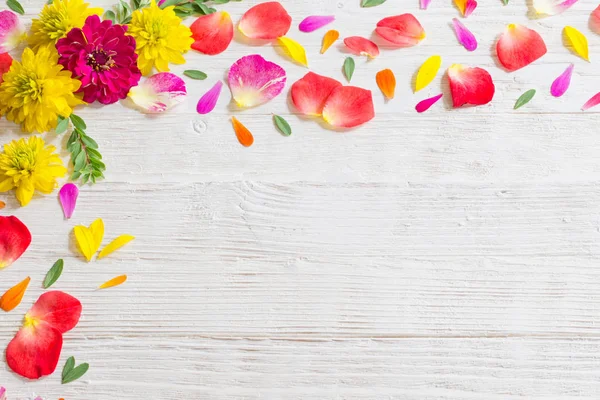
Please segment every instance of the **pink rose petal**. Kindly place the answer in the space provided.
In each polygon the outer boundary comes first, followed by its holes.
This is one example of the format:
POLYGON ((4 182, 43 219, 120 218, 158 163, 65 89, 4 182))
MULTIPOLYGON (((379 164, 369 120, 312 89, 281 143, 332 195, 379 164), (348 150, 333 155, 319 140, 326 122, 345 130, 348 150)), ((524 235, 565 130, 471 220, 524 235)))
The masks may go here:
POLYGON ((574 64, 571 64, 560 76, 555 79, 551 86, 551 94, 555 97, 561 97, 568 89, 570 85, 573 71, 574 67, 574 64))
POLYGON ((233 97, 239 107, 254 107, 266 103, 280 94, 284 89, 286 82, 286 73, 284 69, 278 65, 268 61, 259 55, 250 55, 241 58, 233 64, 229 71, 228 80, 233 97))
POLYGON ((600 34, 600 6, 599 6, 591 13, 590 18, 590 26, 593 31, 598 34, 600 34))
POLYGON ((183 101, 187 93, 184 81, 174 74, 167 72, 162 72, 152 76, 139 85, 130 89, 129 96, 132 101, 140 107, 144 112, 151 113, 161 113, 178 104, 183 101))
POLYGON ((4 387, 0 387, 0 400, 6 400, 6 389, 4 387))
POLYGON ((582 110, 583 111, 585 111, 600 104, 600 92, 599 92, 591 98, 583 105, 582 110))
POLYGON ((20 21, 17 15, 11 11, 5 10, 0 12, 0 53, 5 53, 14 49, 25 39, 26 31, 25 26, 20 21))
POLYGON ((197 112, 200 114, 207 114, 211 112, 215 107, 220 95, 223 84, 221 81, 218 81, 210 90, 201 97, 197 105, 197 112))
POLYGON ((431 2, 431 0, 420 0, 420 8, 425 10, 425 8, 426 10, 431 2))
POLYGON ((426 111, 433 105, 439 101, 442 97, 444 93, 440 93, 440 94, 430 98, 423 100, 417 104, 415 108, 418 113, 422 113, 426 111))
POLYGON ((335 20, 335 16, 309 16, 302 21, 299 25, 299 30, 302 32, 312 32, 327 25, 335 20))
POLYGON ((453 17, 453 26, 458 40, 463 46, 463 47, 469 51, 473 51, 477 49, 478 44, 476 39, 474 35, 457 19, 453 17))
POLYGON ((476 8, 478 4, 477 1, 473 0, 468 0, 465 5, 464 18, 465 16, 465 18, 470 16, 476 8))
POLYGON ((72 216, 75 208, 79 193, 79 189, 75 184, 71 183, 67 183, 60 189, 59 193, 59 197, 64 214, 66 219, 70 219, 72 216))

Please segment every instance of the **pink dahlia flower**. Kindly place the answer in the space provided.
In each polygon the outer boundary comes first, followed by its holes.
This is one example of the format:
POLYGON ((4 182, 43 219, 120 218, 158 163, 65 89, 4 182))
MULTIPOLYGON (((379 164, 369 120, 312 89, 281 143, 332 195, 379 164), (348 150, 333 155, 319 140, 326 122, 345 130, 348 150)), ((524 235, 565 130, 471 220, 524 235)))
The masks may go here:
POLYGON ((73 28, 66 37, 58 40, 56 47, 60 56, 59 63, 65 68, 70 71, 74 77, 82 82, 79 92, 83 92, 83 100, 89 104, 97 100, 103 104, 110 104, 127 97, 130 88, 137 85, 141 77, 141 73, 137 66, 136 42, 133 37, 126 35, 127 26, 115 24, 108 20, 102 21, 96 14, 87 18, 83 28, 73 28))

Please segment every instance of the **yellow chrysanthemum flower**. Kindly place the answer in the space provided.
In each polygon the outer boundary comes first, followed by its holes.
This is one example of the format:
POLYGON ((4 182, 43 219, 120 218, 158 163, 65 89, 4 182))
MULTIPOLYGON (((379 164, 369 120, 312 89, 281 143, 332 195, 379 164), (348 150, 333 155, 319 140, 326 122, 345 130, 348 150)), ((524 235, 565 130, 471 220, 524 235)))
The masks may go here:
POLYGON ((48 47, 55 50, 55 45, 58 39, 65 37, 68 32, 74 28, 82 28, 87 17, 91 15, 102 15, 104 9, 100 8, 88 8, 89 4, 82 1, 84 0, 55 0, 50 4, 45 5, 40 14, 39 19, 32 19, 31 33, 28 39, 29 46, 36 50, 43 46, 48 47))
POLYGON ((138 55, 138 66, 143 75, 149 75, 154 65, 159 72, 169 71, 169 63, 180 64, 186 63, 182 55, 187 52, 193 42, 191 30, 181 23, 181 19, 175 14, 173 5, 161 10, 153 0, 150 6, 134 12, 132 16, 132 20, 129 27, 128 34, 134 37, 136 41, 136 51, 138 55))
POLYGON ((21 129, 25 132, 45 132, 56 128, 58 116, 69 117, 73 107, 84 103, 73 94, 81 85, 80 81, 71 78, 71 73, 57 64, 58 54, 43 46, 36 54, 30 48, 26 48, 23 53, 21 62, 14 60, 8 72, 2 75, 3 81, 0 85, 0 115, 6 115, 7 119, 21 125, 21 129))
POLYGON ((6 192, 16 187, 16 196, 22 206, 26 206, 32 198, 35 190, 49 195, 58 185, 55 178, 64 177, 67 172, 60 157, 55 153, 56 149, 53 145, 46 146, 44 140, 38 136, 32 136, 27 139, 14 140, 10 143, 4 145, 4 151, 0 156, 0 192, 6 192))

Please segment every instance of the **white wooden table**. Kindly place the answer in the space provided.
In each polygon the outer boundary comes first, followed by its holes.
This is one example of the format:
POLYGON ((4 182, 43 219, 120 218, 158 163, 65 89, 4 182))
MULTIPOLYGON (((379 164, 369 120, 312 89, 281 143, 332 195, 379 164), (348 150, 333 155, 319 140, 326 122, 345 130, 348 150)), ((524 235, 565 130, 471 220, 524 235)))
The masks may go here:
MULTIPOLYGON (((257 53, 287 68, 288 86, 308 71, 283 58, 272 45, 252 48, 235 41, 225 54, 211 58, 190 52, 187 65, 173 69, 179 73, 190 67, 209 74, 207 81, 188 81, 189 100, 166 115, 150 118, 120 104, 80 110, 108 165, 105 182, 83 189, 73 220, 64 222, 56 195, 35 199, 26 209, 18 208, 12 193, 0 198, 8 203, 4 214, 14 213, 30 227, 35 240, 21 261, 0 273, 1 292, 30 274, 33 282, 18 310, 0 315, 0 348, 4 348, 20 325, 22 316, 40 294, 43 276, 57 258, 65 258, 65 273, 55 286, 80 298, 85 309, 79 326, 66 335, 58 373, 36 382, 22 381, 0 362, 0 383, 9 389, 12 400, 35 392, 51 400, 228 399, 600 399, 600 158, 599 109, 581 113, 580 106, 600 88, 600 37, 588 29, 588 17, 598 1, 581 0, 562 16, 530 21, 524 1, 484 0, 465 23, 479 39, 479 49, 470 54, 459 45, 449 24, 459 14, 449 0, 434 0, 427 11, 418 10, 418 1, 391 0, 379 7, 361 10, 358 0, 284 0, 295 22, 289 35, 307 46, 311 70, 343 80, 341 69, 345 56, 339 44, 324 55, 318 54, 325 29, 309 34, 298 33, 297 24, 307 15, 335 13, 340 34, 370 36, 378 19, 410 11, 420 19, 429 37, 417 48, 384 51, 376 61, 358 59, 353 84, 374 90, 377 119, 349 133, 328 132, 314 122, 298 118, 284 95, 263 106, 235 114, 255 134, 255 146, 243 149, 231 131, 230 92, 224 91, 214 112, 204 117, 195 113, 196 101, 243 55, 257 53), (450 110, 447 85, 440 75, 430 87, 415 95, 411 89, 411 78, 424 59, 434 54, 442 55, 444 70, 453 63, 482 66, 492 74, 498 90, 489 106, 450 110), (493 44, 507 23, 523 23, 543 34, 549 53, 533 65, 512 74, 502 71, 492 57, 493 44), (126 232, 137 236, 137 240, 111 258, 87 264, 75 252, 70 233, 75 224, 89 224, 99 216, 106 222, 106 241, 126 232), (578 58, 562 45, 563 26, 573 25, 589 36, 592 65, 578 58), (375 84, 376 71, 392 67, 398 79, 397 99, 385 103, 375 84), (60 385, 60 369, 69 355, 92 366, 82 381, 60 385), (572 87, 558 100, 549 95, 549 85, 571 62, 576 64, 572 87), (414 110, 415 103, 444 90, 447 99, 420 116, 414 110), (98 284, 123 272, 130 276, 126 285, 105 291, 93 291, 98 284), (285 115, 295 132, 283 138, 273 127, 271 113, 285 115), (532 87, 539 91, 532 102, 516 112, 511 108, 521 93, 532 87)), ((236 21, 256 0, 222 6, 236 21)), ((2 143, 20 136, 12 125, 1 119, 2 143)), ((24 2, 29 19, 40 10, 43 0, 24 2)), ((64 149, 64 139, 51 134, 47 138, 64 149)))

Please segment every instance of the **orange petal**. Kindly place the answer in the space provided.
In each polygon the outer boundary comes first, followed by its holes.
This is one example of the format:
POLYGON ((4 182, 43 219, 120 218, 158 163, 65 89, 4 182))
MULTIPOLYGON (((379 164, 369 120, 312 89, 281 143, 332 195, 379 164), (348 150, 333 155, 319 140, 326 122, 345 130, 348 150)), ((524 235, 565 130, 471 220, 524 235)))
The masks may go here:
POLYGON ((122 275, 114 278, 106 282, 100 286, 99 285, 99 289, 104 289, 114 287, 123 284, 127 279, 127 275, 122 275))
POLYGON ((496 48, 499 61, 508 71, 514 71, 524 67, 530 64, 544 55, 547 51, 546 46, 541 36, 535 31, 520 25, 514 24, 509 24, 505 31, 501 35, 497 43, 496 48))
POLYGON ((191 48, 204 54, 211 55, 219 54, 226 50, 230 44, 233 38, 233 24, 230 16, 227 12, 221 11, 199 17, 190 27, 194 41, 191 48))
POLYGON ((476 67, 472 68, 463 66, 459 64, 454 64, 448 70, 448 77, 453 103, 453 107, 459 107, 465 104, 478 105, 488 104, 493 98, 495 91, 495 86, 489 73, 484 69, 476 67))
POLYGON ((292 18, 278 1, 272 1, 259 4, 249 9, 242 17, 238 26, 241 33, 250 38, 255 39, 276 39, 286 35, 291 26, 292 18))
POLYGON ((252 133, 239 121, 234 117, 232 117, 232 123, 238 140, 244 147, 249 147, 253 144, 254 140, 252 133))
POLYGON ((379 47, 373 42, 365 38, 357 36, 349 37, 344 39, 344 43, 349 50, 354 54, 359 55, 366 55, 370 58, 376 58, 380 54, 379 47))
POLYGON ((340 33, 336 30, 329 30, 324 36, 322 43, 321 54, 323 54, 339 39, 340 33))
POLYGON ((41 295, 34 305, 29 311, 26 316, 26 320, 30 320, 37 323, 44 322, 50 324, 61 333, 67 332, 76 326, 80 317, 82 309, 81 303, 75 298, 66 293, 59 291, 50 291, 41 295))
POLYGON ((6 202, 0 201, 0 209, 1 209, 5 208, 6 204, 4 203, 6 202))
POLYGON ((374 118, 375 114, 371 91, 357 87, 349 86, 339 86, 333 90, 331 94, 327 99, 323 111, 323 117, 327 123, 335 127, 351 128, 365 123, 374 118))
POLYGON ((320 116, 323 112, 323 108, 327 99, 334 89, 343 85, 334 79, 309 72, 302 78, 293 84, 291 90, 291 94, 292 100, 296 108, 304 115, 320 116))
POLYGON ((33 379, 39 379, 40 377, 52 374, 55 370, 59 360, 63 342, 63 338, 61 332, 51 325, 47 323, 34 321, 26 319, 26 326, 20 329, 19 331, 8 345, 6 351, 6 360, 8 365, 15 373, 26 378, 33 379))
POLYGON ((411 14, 404 14, 385 18, 378 22, 376 32, 381 37, 399 47, 408 47, 416 45, 426 37, 425 31, 417 19, 411 14))
POLYGON ((5 311, 8 312, 12 310, 18 306, 21 302, 27 288, 30 282, 30 277, 28 277, 18 284, 11 288, 6 291, 2 297, 0 297, 0 308, 5 311))
POLYGON ((395 94, 396 82, 395 76, 392 70, 386 69, 377 73, 376 78, 377 83, 380 89, 387 99, 393 99, 395 94))

